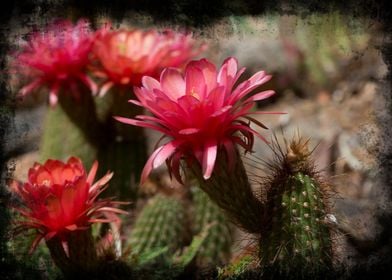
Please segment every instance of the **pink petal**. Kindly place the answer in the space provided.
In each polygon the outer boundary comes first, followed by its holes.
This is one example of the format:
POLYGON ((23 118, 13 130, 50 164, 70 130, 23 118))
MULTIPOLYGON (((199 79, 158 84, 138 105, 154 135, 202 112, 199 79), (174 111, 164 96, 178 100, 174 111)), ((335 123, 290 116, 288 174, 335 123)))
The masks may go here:
MULTIPOLYGON (((216 87, 217 74, 215 65, 210 62, 206 59, 203 59, 196 61, 189 62, 186 68, 186 73, 191 69, 197 69, 201 70, 206 86, 207 93, 211 91, 212 89, 216 87)), ((201 96, 202 99, 205 96, 201 96)))
POLYGON ((210 178, 213 171, 216 159, 217 153, 217 145, 215 141, 210 141, 210 142, 206 144, 206 146, 204 150, 203 159, 202 170, 203 168, 203 176, 206 180, 210 178))
POLYGON ((160 89, 161 91, 161 87, 159 81, 149 76, 143 76, 142 81, 142 85, 147 89, 152 91, 154 89, 160 89))
POLYGON ((111 173, 108 173, 103 177, 96 182, 95 183, 95 184, 90 187, 89 192, 89 196, 94 195, 95 192, 100 189, 100 187, 104 186, 113 176, 113 172, 109 172, 111 173))
POLYGON ((90 185, 91 186, 92 186, 94 179, 95 178, 98 167, 98 161, 95 160, 91 168, 87 177, 87 181, 90 185))
POLYGON ((157 168, 159 166, 169 157, 170 157, 178 146, 179 141, 172 141, 162 146, 162 149, 158 152, 153 160, 152 166, 153 168, 157 168))
POLYGON ((203 100, 205 95, 206 88, 206 84, 203 73, 199 68, 193 67, 187 67, 185 76, 186 84, 186 94, 194 97, 198 99, 199 100, 203 100))
POLYGON ((119 121, 123 123, 129 124, 142 127, 150 128, 161 132, 167 134, 168 132, 167 130, 163 128, 156 125, 151 124, 143 121, 140 121, 132 119, 116 116, 112 117, 119 121))
POLYGON ((95 82, 85 74, 80 74, 79 77, 84 84, 91 90, 92 94, 92 95, 96 95, 98 88, 95 82))
POLYGON ((113 88, 114 83, 110 81, 111 82, 106 82, 101 88, 98 94, 99 97, 101 97, 105 95, 110 89, 112 86, 113 88))
POLYGON ((267 90, 256 94, 250 97, 243 102, 245 103, 257 101, 263 100, 266 99, 275 94, 275 91, 271 90, 267 90))
POLYGON ((153 168, 153 162, 156 156, 163 148, 163 146, 157 148, 151 155, 147 161, 142 171, 141 175, 141 179, 140 180, 142 185, 145 182, 148 176, 152 170, 153 168))
POLYGON ((143 107, 143 104, 140 102, 136 100, 128 100, 128 102, 138 106, 143 107))
POLYGON ((183 129, 178 132, 179 134, 186 135, 196 134, 196 133, 200 132, 200 129, 196 128, 186 128, 188 129, 183 129))
POLYGON ((231 89, 235 81, 238 65, 238 64, 237 60, 233 57, 228 57, 224 62, 218 74, 217 79, 219 85, 226 86, 228 90, 232 90, 231 89))
POLYGON ((162 73, 161 77, 161 81, 162 91, 169 97, 174 101, 178 100, 177 99, 185 94, 185 83, 183 78, 180 72, 177 70, 173 68, 166 68, 162 73))
POLYGON ((20 89, 19 93, 22 97, 23 96, 29 93, 34 90, 34 89, 38 87, 43 83, 42 79, 38 79, 36 80, 35 80, 31 83, 25 86, 21 89, 20 89))
POLYGON ((209 93, 208 99, 211 100, 214 105, 214 109, 216 110, 222 107, 225 101, 225 93, 226 87, 222 86, 218 86, 210 92, 209 93))
POLYGON ((229 102, 235 102, 240 99, 247 95, 250 92, 256 88, 270 80, 272 78, 271 74, 266 76, 264 71, 260 71, 255 74, 249 79, 240 84, 234 91, 232 94, 229 102))

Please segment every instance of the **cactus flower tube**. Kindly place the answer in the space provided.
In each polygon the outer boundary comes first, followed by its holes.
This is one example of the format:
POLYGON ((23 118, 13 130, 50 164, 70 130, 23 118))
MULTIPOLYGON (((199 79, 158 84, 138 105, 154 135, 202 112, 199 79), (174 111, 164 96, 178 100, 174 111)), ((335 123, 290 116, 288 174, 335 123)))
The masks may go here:
POLYGON ((97 85, 90 79, 86 73, 87 66, 89 63, 89 55, 92 49, 93 35, 86 21, 79 21, 74 27, 70 21, 59 21, 49 26, 46 30, 32 35, 27 43, 15 56, 14 66, 16 67, 18 73, 23 75, 30 82, 20 90, 20 95, 26 95, 44 86, 49 89, 49 101, 52 106, 58 102, 58 96, 61 89, 69 90, 69 94, 73 94, 77 97, 81 84, 85 85, 92 93, 97 93, 97 85))
POLYGON ((90 270, 96 265, 97 257, 94 243, 90 231, 91 223, 112 222, 113 215, 126 212, 115 207, 123 203, 108 199, 98 200, 98 195, 104 190, 107 183, 112 178, 112 173, 108 173, 97 182, 93 183, 98 166, 96 161, 87 175, 81 162, 78 158, 72 157, 66 163, 56 160, 47 160, 43 165, 35 163, 28 173, 28 181, 22 184, 15 181, 11 184, 11 190, 21 199, 22 207, 14 207, 24 219, 18 222, 19 225, 15 228, 15 234, 30 229, 35 229, 37 234, 29 252, 33 252, 40 241, 45 239, 56 265, 66 274, 72 273, 79 269, 90 270))
POLYGON ((238 70, 238 64, 236 59, 231 57, 226 60, 218 71, 214 64, 205 59, 190 62, 186 67, 184 75, 174 68, 167 68, 161 73, 159 81, 152 77, 147 76, 142 78, 142 86, 134 89, 137 100, 129 101, 148 110, 155 116, 139 115, 132 119, 117 116, 116 120, 129 124, 154 129, 164 134, 168 140, 165 144, 157 148, 149 158, 142 172, 141 181, 145 181, 152 169, 157 167, 166 161, 170 172, 181 182, 180 163, 184 159, 198 180, 202 189, 240 225, 252 232, 257 232, 260 225, 259 220, 262 212, 260 202, 254 197, 244 168, 237 149, 237 144, 248 152, 252 150, 255 135, 265 141, 264 137, 249 126, 251 122, 263 128, 264 125, 250 116, 254 103, 267 98, 275 93, 271 90, 263 91, 250 96, 250 92, 270 80, 271 76, 261 71, 236 86, 235 85, 245 68, 238 70))

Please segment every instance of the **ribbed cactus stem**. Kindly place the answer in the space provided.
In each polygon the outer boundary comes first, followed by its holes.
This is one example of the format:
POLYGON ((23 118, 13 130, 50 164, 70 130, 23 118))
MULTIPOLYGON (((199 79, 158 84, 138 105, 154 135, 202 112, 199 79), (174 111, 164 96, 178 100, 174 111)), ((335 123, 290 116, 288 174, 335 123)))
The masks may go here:
POLYGON ((262 264, 266 268, 286 275, 307 276, 315 277, 327 272, 332 266, 332 252, 331 229, 327 221, 328 207, 327 208, 325 188, 319 180, 312 164, 308 158, 310 154, 307 148, 307 142, 293 141, 274 171, 274 177, 270 178, 270 184, 267 199, 267 209, 270 219, 262 232, 260 242, 262 264))
POLYGON ((229 224, 229 222, 221 209, 201 190, 197 187, 193 187, 192 190, 194 205, 194 231, 197 235, 201 231, 208 226, 212 226, 209 229, 208 234, 197 254, 197 262, 203 265, 221 264, 227 261, 231 251, 232 239, 233 241, 232 232, 233 230, 229 224))
POLYGON ((44 128, 41 141, 40 152, 41 161, 45 161, 49 158, 66 159, 71 155, 81 158, 86 165, 91 166, 96 156, 96 148, 87 141, 86 140, 84 133, 75 123, 70 120, 68 115, 64 111, 62 107, 58 105, 52 108, 48 108, 45 118, 44 128))
POLYGON ((186 230, 186 211, 181 201, 174 197, 169 197, 164 195, 158 194, 149 201, 144 207, 135 222, 129 243, 130 243, 133 253, 140 254, 149 252, 155 249, 159 249, 167 246, 170 252, 173 252, 184 245, 186 230))
POLYGON ((138 192, 138 181, 143 167, 147 158, 147 149, 146 138, 142 128, 123 124, 114 119, 113 116, 119 116, 133 118, 137 115, 143 112, 142 108, 135 106, 130 106, 128 100, 135 98, 131 89, 114 87, 105 97, 106 102, 104 103, 97 99, 97 109, 99 117, 105 123, 106 131, 110 132, 110 141, 100 148, 98 154, 98 160, 106 167, 100 170, 111 170, 115 175, 111 183, 117 187, 112 189, 106 194, 111 196, 114 195, 120 199, 124 199, 132 201, 136 201, 138 192))
POLYGON ((245 230, 250 233, 258 233, 262 224, 264 219, 263 205, 255 196, 251 188, 246 171, 238 151, 235 155, 234 163, 234 168, 229 168, 226 154, 222 151, 219 151, 217 157, 215 164, 215 168, 211 176, 208 180, 204 179, 200 166, 195 163, 189 166, 195 178, 198 180, 200 188, 209 196, 211 200, 224 210, 230 220, 245 230))
POLYGON ((56 236, 46 241, 53 260, 67 278, 84 275, 92 275, 97 267, 98 259, 93 238, 90 230, 79 230, 66 233, 62 237, 56 236))
MULTIPOLYGON (((96 112, 96 107, 94 99, 90 91, 86 91, 74 96, 70 94, 59 94, 59 104, 67 115, 69 120, 72 122, 82 131, 86 141, 93 146, 101 146, 107 142, 107 138, 108 134, 107 128, 98 120, 96 112)), ((57 124, 61 126, 61 123, 57 124)))

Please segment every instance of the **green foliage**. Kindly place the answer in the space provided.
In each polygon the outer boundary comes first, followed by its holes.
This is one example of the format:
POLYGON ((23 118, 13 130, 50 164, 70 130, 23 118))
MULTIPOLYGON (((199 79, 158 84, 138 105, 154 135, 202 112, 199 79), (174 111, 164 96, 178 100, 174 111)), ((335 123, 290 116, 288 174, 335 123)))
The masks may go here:
POLYGON ((218 268, 218 279, 221 280, 225 279, 226 280, 248 279, 243 277, 247 277, 249 273, 250 267, 254 262, 255 259, 251 256, 244 256, 238 261, 234 263, 230 264, 223 268, 218 268))
MULTIPOLYGON (((37 246, 36 250, 30 255, 28 252, 35 237, 35 233, 31 230, 22 234, 20 234, 9 239, 7 243, 9 251, 16 259, 19 262, 24 265, 23 269, 24 273, 29 273, 29 279, 55 279, 61 277, 61 272, 55 265, 51 258, 50 253, 48 249, 43 242, 37 246)), ((22 278, 27 276, 25 274, 22 278)))
POLYGON ((158 280, 163 279, 176 279, 183 275, 187 269, 193 262, 203 244, 206 240, 210 227, 205 227, 205 229, 197 235, 194 236, 190 245, 186 247, 178 249, 177 251, 171 254, 168 254, 169 250, 169 246, 161 247, 157 247, 137 256, 134 255, 133 265, 135 268, 135 274, 137 279, 154 279, 158 280))

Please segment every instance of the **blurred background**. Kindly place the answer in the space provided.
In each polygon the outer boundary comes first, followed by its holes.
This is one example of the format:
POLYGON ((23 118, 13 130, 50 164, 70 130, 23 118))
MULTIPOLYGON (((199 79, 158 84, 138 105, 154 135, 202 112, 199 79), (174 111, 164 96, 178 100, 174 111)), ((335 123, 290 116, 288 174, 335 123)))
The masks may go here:
MULTIPOLYGON (((277 91, 275 96, 258 104, 258 110, 288 112, 284 115, 262 115, 258 118, 270 129, 261 133, 269 139, 275 134, 280 143, 298 133, 311 141, 311 147, 316 147, 313 155, 318 168, 331 184, 335 193, 331 199, 338 230, 336 240, 339 258, 349 266, 368 263, 371 258, 381 258, 388 253, 392 235, 385 219, 391 209, 388 193, 380 179, 380 155, 383 151, 382 133, 379 122, 386 110, 382 82, 388 72, 380 51, 384 38, 382 27, 377 21, 364 17, 349 17, 338 11, 300 15, 279 14, 274 12, 257 15, 242 14, 228 15, 223 14, 210 21, 201 14, 199 18, 179 13, 171 23, 157 20, 157 15, 136 11, 123 11, 120 15, 102 11, 89 18, 97 26, 109 19, 119 26, 154 27, 169 27, 181 30, 192 31, 196 39, 207 42, 208 50, 204 55, 220 66, 227 56, 235 56, 241 66, 248 68, 243 77, 247 77, 260 70, 273 74, 273 79, 264 87, 277 91)), ((39 158, 39 144, 41 139, 43 119, 47 109, 47 97, 43 95, 30 95, 22 100, 16 99, 11 127, 5 141, 5 155, 9 169, 17 180, 26 180, 26 170, 39 158)), ((29 18, 11 20, 8 44, 17 48, 18 42, 34 27, 39 28, 52 20, 56 4, 47 9, 38 6, 29 18)), ((273 156, 268 146, 257 139, 253 156, 268 160, 273 156)), ((238 231, 233 251, 233 257, 247 248, 250 240, 238 231)), ((151 181, 152 189, 174 184, 168 180, 165 170, 156 173, 159 180, 151 181)), ((86 16, 82 7, 66 9, 65 15, 73 21, 86 16)), ((266 170, 262 167, 248 166, 249 175, 265 175, 266 170)), ((159 135, 148 133, 149 150, 152 150, 159 135)), ((162 17, 171 13, 163 8, 162 17)), ((241 3, 236 6, 231 8, 241 10, 241 3)), ((212 5, 211 10, 220 9, 212 5)), ((190 7, 192 1, 186 1, 190 7)))

